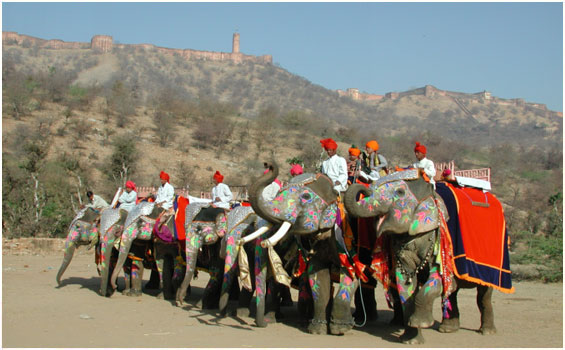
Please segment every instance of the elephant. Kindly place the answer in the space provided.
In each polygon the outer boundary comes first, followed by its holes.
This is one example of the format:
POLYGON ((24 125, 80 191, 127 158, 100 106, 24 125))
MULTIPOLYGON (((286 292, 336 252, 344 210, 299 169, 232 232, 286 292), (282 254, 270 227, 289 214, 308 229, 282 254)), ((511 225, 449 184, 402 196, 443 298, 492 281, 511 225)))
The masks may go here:
POLYGON ((117 237, 120 236, 127 213, 125 210, 111 208, 107 208, 99 212, 87 207, 80 210, 71 223, 65 245, 64 259, 56 278, 58 285, 61 285, 61 278, 71 261, 77 247, 83 245, 89 245, 89 249, 94 245, 100 252, 99 265, 98 270, 101 278, 100 295, 108 295, 113 292, 108 286, 108 282, 111 266, 110 262, 112 255, 112 250, 117 237))
POLYGON ((375 229, 378 236, 384 235, 388 240, 384 247, 380 247, 381 261, 378 266, 373 259, 373 275, 387 285, 392 281, 396 284, 396 290, 390 291, 395 301, 395 320, 402 319, 406 329, 400 340, 408 344, 422 344, 424 340, 421 329, 431 327, 434 323, 432 308, 434 300, 441 295, 443 299, 444 315, 440 328, 440 332, 453 332, 459 327, 459 314, 456 297, 458 288, 477 288, 477 301, 481 315, 481 332, 486 335, 495 331, 491 300, 492 288, 480 283, 471 282, 459 279, 453 268, 453 253, 447 223, 453 213, 449 213, 442 197, 438 195, 431 184, 425 181, 419 170, 411 169, 397 172, 379 179, 368 188, 357 184, 350 186, 345 195, 344 203, 347 210, 351 215, 364 218, 375 217, 380 219, 375 229), (385 270, 390 270, 390 276, 385 270), (365 197, 360 198, 359 193, 365 197), (398 307, 399 302, 403 307, 398 307))
MULTIPOLYGON (((144 267, 144 261, 147 255, 146 252, 149 250, 159 251, 153 255, 157 257, 156 262, 159 279, 159 286, 162 291, 158 298, 166 297, 165 293, 172 294, 172 281, 168 277, 174 278, 170 271, 175 269, 168 264, 171 263, 177 263, 178 248, 175 242, 166 242, 158 241, 157 244, 153 244, 155 226, 160 214, 159 208, 155 207, 154 202, 147 201, 143 201, 139 203, 128 213, 121 236, 119 248, 119 255, 114 269, 110 279, 110 283, 113 290, 117 288, 116 280, 128 257, 131 259, 131 289, 128 278, 126 278, 126 288, 123 293, 129 296, 142 296, 142 282, 144 267), (173 255, 169 260, 167 253, 173 255), (163 272, 167 278, 163 279, 163 272)), ((174 232, 175 219, 170 215, 169 220, 160 227, 160 232, 174 232)), ((156 276, 153 271, 151 276, 156 276)), ((157 280, 152 277, 151 280, 157 280)))
MULTIPOLYGON (((202 305, 204 309, 220 308, 220 314, 225 315, 230 294, 235 290, 237 263, 237 257, 240 251, 236 243, 241 237, 256 227, 257 217, 250 206, 238 206, 229 211, 219 208, 209 207, 209 203, 192 203, 186 209, 186 245, 185 249, 186 259, 186 270, 182 283, 176 292, 176 306, 182 306, 189 286, 198 266, 197 262, 210 272, 210 279, 206 287, 202 305), (202 248, 202 253, 198 253, 202 248)), ((240 292, 238 310, 249 305, 251 295, 248 288, 240 292)), ((249 266, 248 262, 244 265, 249 266)))
POLYGON ((330 334, 341 335, 353 328, 354 322, 350 308, 352 298, 358 286, 358 279, 342 264, 338 250, 338 237, 334 228, 338 218, 338 195, 334 192, 332 180, 322 174, 305 174, 294 177, 291 183, 281 189, 273 200, 266 200, 262 194, 264 188, 278 176, 278 165, 273 163, 273 170, 262 175, 250 186, 249 193, 250 202, 256 214, 274 225, 279 225, 279 229, 275 234, 261 242, 261 247, 271 250, 289 231, 295 236, 302 247, 303 261, 308 261, 307 272, 313 303, 313 317, 308 327, 308 331, 313 334, 326 334, 328 330, 328 316, 326 311, 331 295, 332 284, 330 271, 333 266, 339 270, 339 287, 332 305, 329 328, 330 334))

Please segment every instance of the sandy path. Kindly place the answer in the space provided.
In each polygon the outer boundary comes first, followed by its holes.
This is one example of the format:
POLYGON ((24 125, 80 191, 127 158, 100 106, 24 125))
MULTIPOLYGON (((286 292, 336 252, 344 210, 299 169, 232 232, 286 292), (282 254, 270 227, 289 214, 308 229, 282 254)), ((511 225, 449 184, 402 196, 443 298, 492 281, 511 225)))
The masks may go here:
MULTIPOLYGON (((365 327, 355 329, 344 336, 316 336, 308 334, 297 322, 296 308, 283 308, 287 317, 284 322, 270 325, 266 328, 256 328, 252 318, 240 319, 236 317, 218 318, 214 312, 201 312, 195 305, 209 276, 203 272, 195 282, 189 305, 182 308, 148 294, 138 297, 127 297, 117 293, 111 298, 104 298, 95 293, 99 285, 92 254, 81 251, 74 259, 63 278, 63 288, 56 288, 55 276, 62 259, 62 254, 32 255, 4 255, 2 269, 2 347, 9 347, 260 347, 329 347, 334 348, 357 347, 406 347, 396 340, 403 330, 387 326, 393 312, 387 308, 381 288, 377 290, 379 320, 365 327)), ((508 295, 496 291, 493 296, 498 334, 484 337, 474 331, 479 328, 479 314, 475 304, 475 292, 471 290, 461 291, 459 301, 462 315, 460 332, 452 334, 442 334, 437 331, 438 323, 431 329, 424 330, 425 347, 548 347, 563 348, 563 285, 521 282, 515 283, 516 293, 508 295)), ((441 320, 440 305, 436 302, 436 320, 441 320)))

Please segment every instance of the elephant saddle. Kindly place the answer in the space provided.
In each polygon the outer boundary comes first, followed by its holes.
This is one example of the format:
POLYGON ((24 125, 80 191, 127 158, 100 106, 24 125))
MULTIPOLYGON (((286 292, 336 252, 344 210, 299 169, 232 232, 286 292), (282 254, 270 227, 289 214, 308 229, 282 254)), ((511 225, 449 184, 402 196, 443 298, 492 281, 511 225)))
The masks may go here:
POLYGON ((492 193, 469 187, 461 187, 447 182, 437 182, 436 191, 442 198, 447 208, 449 216, 448 226, 453 248, 454 272, 458 278, 483 285, 489 286, 506 293, 514 292, 511 281, 511 273, 509 263, 508 237, 502 205, 492 193))

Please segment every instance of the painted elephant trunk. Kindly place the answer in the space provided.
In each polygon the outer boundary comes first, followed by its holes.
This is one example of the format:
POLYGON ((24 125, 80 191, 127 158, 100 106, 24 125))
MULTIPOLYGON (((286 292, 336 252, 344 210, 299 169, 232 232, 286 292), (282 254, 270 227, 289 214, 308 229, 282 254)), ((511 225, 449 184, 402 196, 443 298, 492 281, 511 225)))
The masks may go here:
POLYGON ((274 215, 270 209, 265 205, 265 201, 262 196, 263 191, 265 187, 272 183, 278 175, 279 169, 277 163, 272 163, 273 170, 268 172, 260 177, 250 186, 249 191, 249 200, 253 209, 257 215, 261 217, 271 223, 275 224, 279 224, 284 221, 284 217, 279 217, 274 215))
POLYGON ((194 237, 186 236, 186 273, 181 285, 177 290, 176 299, 176 306, 182 306, 184 299, 186 296, 187 290, 194 275, 196 268, 198 253, 202 243, 202 240, 200 236, 194 237))
POLYGON ((57 274, 56 279, 58 285, 60 286, 61 284, 61 279, 64 272, 65 272, 69 265, 73 257, 74 253, 76 249, 76 244, 73 242, 67 242, 67 247, 65 248, 65 252, 63 261, 61 266, 57 274))
POLYGON ((347 190, 344 197, 344 205, 348 213, 355 217, 367 218, 376 216, 378 214, 376 212, 368 210, 365 206, 358 205, 357 197, 358 198, 360 193, 361 194, 366 197, 371 196, 372 191, 364 186, 359 184, 351 184, 347 190))
POLYGON ((122 235, 120 245, 120 253, 117 262, 110 279, 110 284, 113 289, 117 289, 117 278, 127 258, 127 254, 130 250, 132 244, 135 237, 131 237, 127 234, 125 229, 122 235))

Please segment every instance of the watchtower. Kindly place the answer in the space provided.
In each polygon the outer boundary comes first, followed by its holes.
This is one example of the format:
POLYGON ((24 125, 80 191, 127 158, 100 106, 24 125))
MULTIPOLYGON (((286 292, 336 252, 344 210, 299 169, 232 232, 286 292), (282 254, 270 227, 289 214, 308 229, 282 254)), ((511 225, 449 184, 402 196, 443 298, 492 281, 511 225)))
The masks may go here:
POLYGON ((240 51, 240 34, 238 33, 234 33, 233 35, 232 52, 233 53, 239 53, 240 51))

